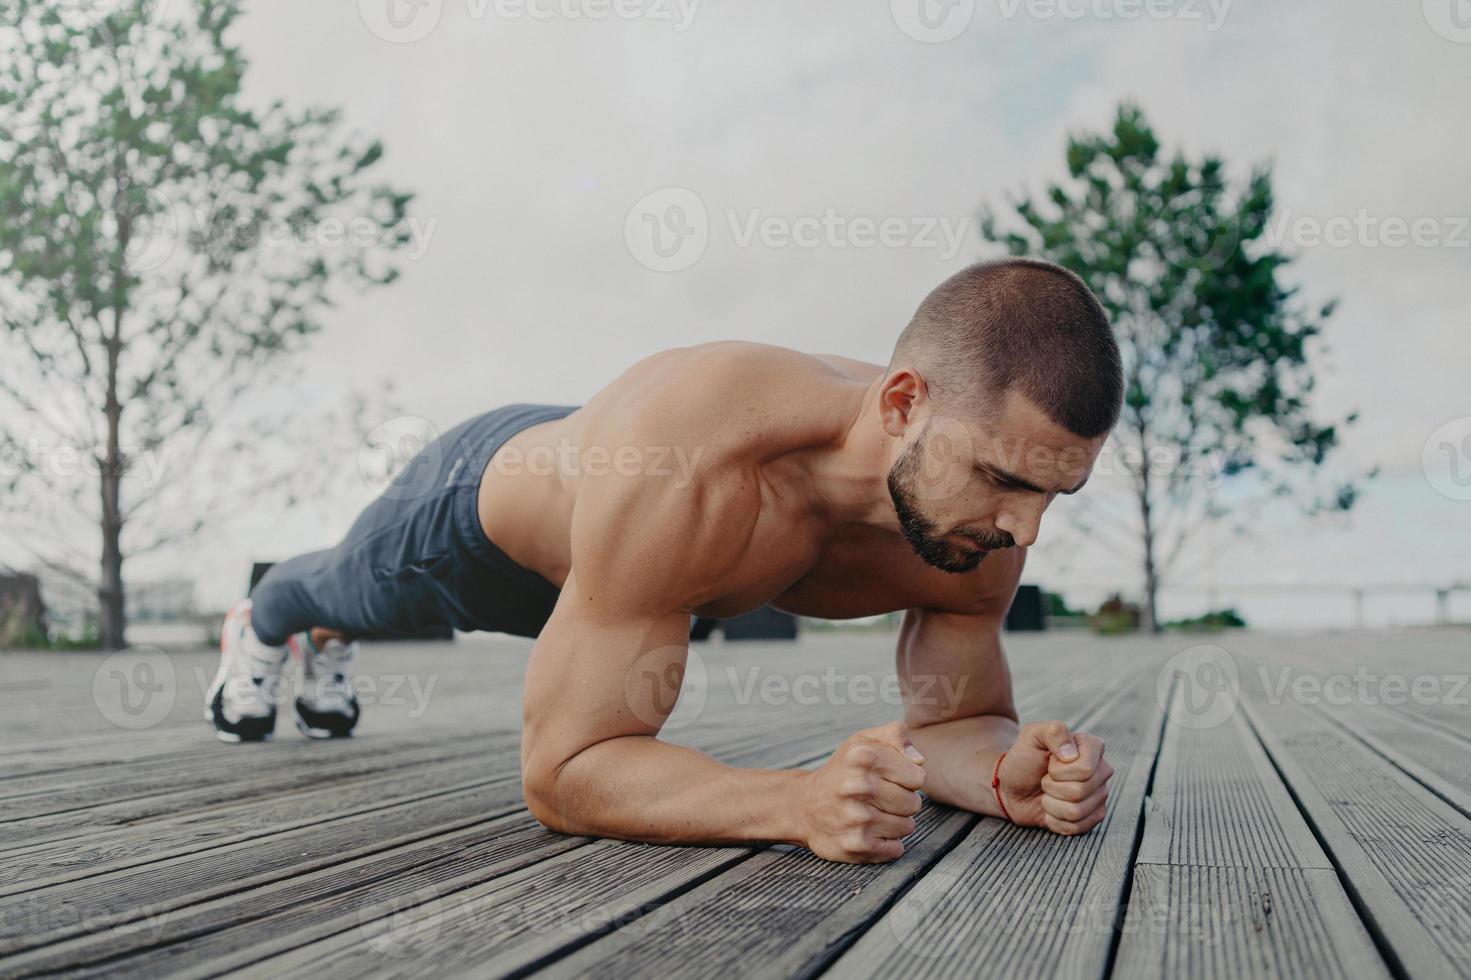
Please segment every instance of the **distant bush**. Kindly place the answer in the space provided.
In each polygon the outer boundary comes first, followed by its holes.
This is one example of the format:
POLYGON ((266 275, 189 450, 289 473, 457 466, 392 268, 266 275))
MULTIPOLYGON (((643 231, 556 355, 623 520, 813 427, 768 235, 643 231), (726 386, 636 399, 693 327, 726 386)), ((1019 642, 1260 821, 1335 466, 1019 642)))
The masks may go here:
POLYGON ((1164 624, 1166 629, 1190 632, 1214 632, 1234 628, 1245 628, 1247 623, 1234 607, 1221 610, 1214 610, 1197 617, 1169 621, 1164 624))
POLYGON ((38 625, 23 607, 15 605, 0 608, 0 649, 27 650, 89 650, 98 649, 99 643, 96 621, 88 622, 81 631, 73 635, 58 631, 54 625, 49 632, 38 625))
POLYGON ((1091 623, 1095 632, 1106 635, 1114 635, 1138 630, 1141 622, 1141 610, 1139 605, 1124 600, 1120 594, 1116 593, 1107 598, 1091 618, 1091 623))

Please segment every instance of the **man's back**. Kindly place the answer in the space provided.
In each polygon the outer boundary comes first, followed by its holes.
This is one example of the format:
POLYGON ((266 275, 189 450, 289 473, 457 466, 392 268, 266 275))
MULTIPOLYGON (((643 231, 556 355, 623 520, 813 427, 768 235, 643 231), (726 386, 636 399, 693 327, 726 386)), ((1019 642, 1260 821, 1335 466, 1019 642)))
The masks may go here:
MULTIPOLYGON (((807 464, 813 454, 838 447, 849 437, 869 386, 884 374, 881 365, 751 343, 721 342, 657 353, 630 367, 574 414, 522 431, 494 455, 480 488, 480 517, 487 536, 516 561, 561 587, 573 565, 572 530, 576 505, 582 492, 661 497, 658 532, 671 540, 665 563, 679 565, 678 583, 704 582, 705 587, 680 598, 692 613, 732 616, 769 602, 797 614, 843 618, 907 608, 927 602, 942 605, 970 602, 980 590, 980 571, 965 582, 923 564, 899 534, 840 519, 831 505, 846 475, 829 472, 819 486, 807 464), (704 548, 694 544, 707 536, 718 539, 704 548)), ((985 566, 985 579, 1004 582, 1020 555, 998 555, 985 566)), ((607 561, 618 562, 611 529, 596 543, 607 561)), ((628 566, 631 576, 655 575, 655 570, 628 566)))

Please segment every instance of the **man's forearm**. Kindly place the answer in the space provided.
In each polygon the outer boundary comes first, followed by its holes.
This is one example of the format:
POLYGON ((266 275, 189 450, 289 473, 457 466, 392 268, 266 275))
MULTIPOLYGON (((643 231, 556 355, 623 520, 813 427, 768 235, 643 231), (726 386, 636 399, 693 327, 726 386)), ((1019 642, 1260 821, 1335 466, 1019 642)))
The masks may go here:
POLYGON ((999 715, 980 715, 911 728, 911 739, 925 757, 924 793, 934 801, 974 812, 994 816, 1003 816, 990 783, 997 758, 1014 743, 1019 729, 1018 723, 1010 717, 999 715))
POLYGON ((693 749, 666 743, 649 736, 624 736, 590 746, 561 766, 554 779, 527 777, 527 793, 534 812, 543 823, 563 832, 658 843, 735 843, 765 841, 805 844, 794 803, 798 784, 809 774, 803 771, 745 769, 726 766, 693 749))

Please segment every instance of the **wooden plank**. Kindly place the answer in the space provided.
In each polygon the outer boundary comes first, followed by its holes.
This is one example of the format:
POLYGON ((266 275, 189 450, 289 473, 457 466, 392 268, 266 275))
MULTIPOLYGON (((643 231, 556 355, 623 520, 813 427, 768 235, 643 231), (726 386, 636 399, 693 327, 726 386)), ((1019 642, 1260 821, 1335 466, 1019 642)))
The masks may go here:
POLYGON ((1240 713, 1233 713, 1223 724, 1201 729, 1168 722, 1147 807, 1145 826, 1114 970, 1121 976, 1180 975, 1203 978, 1302 976, 1379 978, 1390 976, 1327 858, 1240 713))
MULTIPOLYGON (((357 972, 376 968, 382 961, 381 948, 363 944, 363 935, 379 935, 373 930, 382 929, 384 936, 420 935, 422 930, 433 930, 436 950, 459 946, 458 928, 483 931, 482 917, 471 915, 444 916, 436 912, 406 907, 385 915, 386 925, 360 914, 356 921, 342 922, 335 937, 294 954, 258 964, 272 972, 299 961, 329 964, 333 972, 357 972)), ((526 965, 562 954, 565 946, 547 937, 543 929, 506 937, 495 954, 500 969, 510 969, 512 964, 526 965)), ((618 848, 635 848, 651 862, 663 859, 666 854, 684 862, 692 848, 651 848, 647 846, 604 842, 600 846, 614 850, 593 852, 579 857, 582 872, 601 881, 607 874, 616 878, 620 871, 603 868, 604 863, 625 860, 618 848)), ((579 878, 560 882, 561 891, 534 894, 544 915, 548 909, 579 909, 588 900, 579 878)), ((822 749, 808 761, 819 761, 837 741, 857 728, 866 726, 838 716, 831 716, 827 733, 815 737, 812 747, 822 749)), ((618 922, 636 920, 647 907, 667 900, 669 896, 654 886, 635 903, 619 905, 618 922)), ((773 742, 768 731, 764 748, 754 749, 748 758, 726 757, 731 764, 792 765, 773 754, 773 742)), ((1054 689, 1076 689, 1082 699, 1098 698, 1099 690, 1090 684, 1090 672, 1082 671, 1054 689)), ((252 929, 244 940, 233 940, 239 947, 261 950, 283 947, 281 938, 259 935, 252 929)), ((575 927, 562 936, 567 945, 584 942, 597 932, 575 927)), ((489 904, 501 915, 516 916, 516 899, 505 906, 489 904)), ((678 873, 667 887, 677 890, 688 886, 689 880, 678 873)), ((304 945, 311 937, 302 933, 284 940, 294 945, 304 945)), ((470 955, 470 969, 479 974, 489 968, 470 955)), ((471 903, 492 901, 477 892, 464 900, 471 903)), ((443 956, 436 953, 436 970, 449 969, 443 956)), ((704 864, 689 872, 697 877, 710 873, 704 864)), ((754 849, 739 849, 742 860, 754 849)), ((465 939, 473 948, 480 936, 465 939)), ((706 849, 717 855, 731 849, 706 849)), ((871 717, 866 721, 871 724, 886 719, 871 717)), ((886 707, 878 704, 873 711, 882 712, 886 707)), ((227 961, 239 965, 238 957, 227 961)))
POLYGON ((1307 826, 1256 739, 1238 713, 1233 713, 1223 724, 1201 730, 1167 722, 1153 786, 1146 810, 1145 831, 1136 863, 1209 867, 1333 868, 1307 826))
POLYGON ((351 816, 406 806, 434 806, 435 798, 520 779, 518 774, 486 777, 489 767, 464 763, 420 768, 401 774, 334 787, 330 796, 308 790, 282 796, 245 797, 210 810, 171 820, 152 820, 139 827, 116 828, 32 849, 0 863, 0 897, 129 868, 309 826, 330 832, 332 822, 351 816))
POLYGON ((498 876, 588 843, 588 839, 549 833, 522 812, 447 833, 242 892, 229 894, 122 928, 84 934, 10 958, 0 970, 0 975, 26 975, 60 970, 74 976, 122 976, 197 975, 218 972, 237 960, 241 965, 274 949, 285 949, 350 928, 361 917, 368 921, 394 910, 498 876))
MULTIPOLYGON (((155 896, 137 916, 100 901, 94 889, 65 899, 66 906, 83 905, 84 919, 43 934, 34 954, 13 960, 18 963, 78 966, 94 962, 111 974, 126 969, 149 975, 158 962, 151 950, 160 945, 172 967, 210 965, 210 970, 234 956, 247 963, 273 951, 284 951, 397 912, 384 904, 382 896, 421 893, 421 860, 440 854, 435 889, 457 890, 590 841, 541 832, 523 811, 518 779, 485 788, 501 795, 491 802, 481 793, 467 793, 455 808, 437 799, 430 810, 418 805, 364 816, 368 827, 384 835, 409 822, 441 828, 436 833, 404 834, 379 846, 349 847, 360 829, 358 820, 341 821, 325 836, 319 826, 298 834, 280 834, 256 846, 253 863, 272 870, 253 876, 229 878, 235 849, 215 849, 199 857, 224 869, 227 889, 198 888, 183 895, 178 881, 190 886, 202 866, 162 862, 108 886, 123 885, 125 893, 155 896), (479 834, 497 804, 506 814, 483 848, 444 847, 444 833, 457 840, 479 834), (516 837, 508 851, 496 839, 505 833, 516 837)), ((780 729, 771 732, 760 752, 769 761, 773 752, 798 752, 784 760, 793 766, 820 757, 832 745, 833 730, 791 739, 780 729)), ((11 912, 36 922, 59 903, 53 893, 45 905, 11 912)), ((737 752, 730 754, 736 762, 751 761, 737 752)))
POLYGON ((1336 867, 1359 913, 1376 937, 1380 949, 1397 973, 1414 976, 1471 976, 1471 821, 1317 712, 1289 702, 1270 704, 1257 684, 1246 684, 1243 705, 1253 728, 1336 867))
POLYGON ((1258 978, 1272 980, 1283 977, 1341 980, 1348 977, 1390 977, 1332 870, 1279 867, 1226 867, 1146 864, 1137 866, 1118 959, 1112 974, 1118 977, 1258 978))
POLYGON ((324 974, 420 977, 428 961, 438 977, 467 972, 479 976, 499 976, 581 944, 618 922, 637 918, 653 906, 748 858, 755 850, 741 847, 663 847, 608 841, 599 841, 482 885, 422 902, 403 912, 361 923, 358 928, 258 964, 256 968, 275 978, 320 977, 324 974))
POLYGON ((1431 791, 1455 807, 1465 816, 1471 817, 1471 740, 1451 734, 1438 726, 1388 708, 1366 705, 1352 705, 1322 710, 1347 733, 1398 767, 1431 791))
POLYGON ((132 823, 156 815, 170 815, 261 792, 285 792, 305 787, 324 791, 334 785, 399 769, 467 759, 476 756, 514 758, 520 737, 512 732, 494 736, 403 745, 386 740, 334 740, 313 744, 227 746, 219 743, 219 753, 205 764, 140 774, 119 773, 116 780, 5 803, 5 816, 0 819, 0 831, 12 842, 26 841, 29 828, 44 827, 97 826, 121 822, 132 823), (351 751, 338 747, 352 745, 351 751))
MULTIPOLYGON (((548 974, 557 977, 592 976, 618 977, 647 972, 732 976, 802 976, 814 974, 840 953, 903 892, 976 824, 978 816, 927 803, 917 819, 916 832, 905 840, 906 852, 898 861, 883 865, 853 865, 825 862, 801 848, 773 848, 681 895, 647 916, 625 924, 552 965, 548 974)), ((1089 709, 1129 681, 1115 677, 1111 684, 1100 684, 1092 670, 1081 670, 1059 683, 1034 685, 1020 700, 1024 716, 1086 718, 1089 709)))
POLYGON ((1075 976, 1100 974, 1109 954, 1113 923, 1118 913, 1145 791, 1158 743, 1161 713, 1153 694, 1153 671, 1131 673, 1129 684, 1078 726, 1102 736, 1115 769, 1109 816, 1089 834, 1068 838, 1033 828, 1020 828, 995 819, 983 819, 833 965, 841 976, 1075 976))
POLYGON ((430 819, 422 806, 412 805, 362 814, 337 821, 327 830, 311 826, 125 870, 22 892, 0 901, 0 955, 7 955, 85 933, 112 930, 140 921, 155 921, 173 910, 225 895, 286 880, 291 877, 420 840, 437 832, 459 828, 520 808, 520 783, 505 781, 438 799, 430 819))

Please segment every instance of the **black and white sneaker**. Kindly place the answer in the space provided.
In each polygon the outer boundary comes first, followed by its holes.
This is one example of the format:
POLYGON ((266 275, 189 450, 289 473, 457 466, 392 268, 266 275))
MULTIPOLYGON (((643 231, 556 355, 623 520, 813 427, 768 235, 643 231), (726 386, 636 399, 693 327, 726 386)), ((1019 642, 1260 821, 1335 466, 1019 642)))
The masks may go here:
POLYGON ((282 670, 287 658, 287 648, 269 646, 260 641, 250 625, 251 603, 248 599, 234 605, 226 615, 221 632, 221 665, 206 697, 205 717, 212 725, 218 738, 225 742, 268 741, 273 735, 282 681, 282 670))
POLYGON ((352 685, 351 669, 358 643, 329 639, 320 650, 312 643, 309 632, 293 635, 288 641, 288 646, 302 662, 301 690, 295 702, 297 728, 309 738, 323 739, 350 736, 360 717, 360 706, 352 685))

